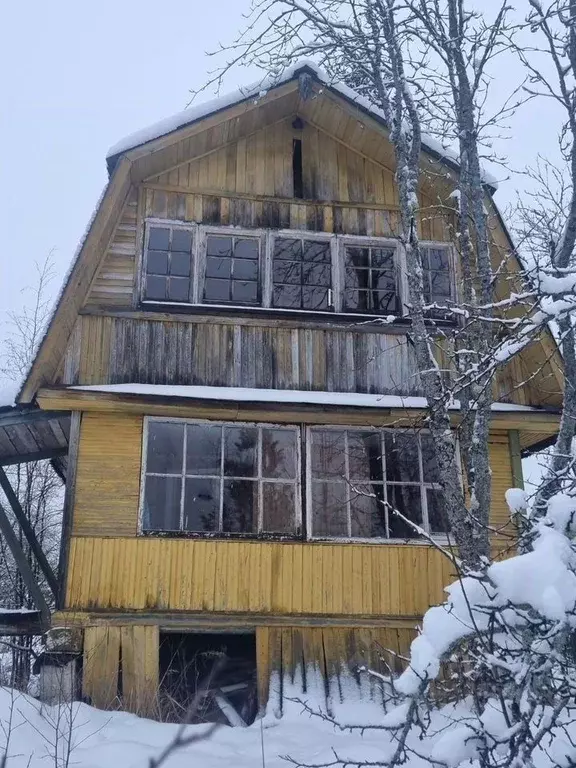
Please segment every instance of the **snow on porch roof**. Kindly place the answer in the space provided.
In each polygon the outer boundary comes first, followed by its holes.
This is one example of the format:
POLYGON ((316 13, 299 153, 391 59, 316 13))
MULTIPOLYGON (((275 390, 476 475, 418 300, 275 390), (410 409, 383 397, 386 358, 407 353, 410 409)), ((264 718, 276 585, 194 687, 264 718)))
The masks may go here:
MULTIPOLYGON (((332 406, 350 407, 404 409, 424 409, 428 406, 424 397, 404 397, 391 395, 271 389, 183 385, 166 385, 126 383, 125 384, 72 386, 66 389, 117 394, 168 397, 201 400, 285 404, 327 405, 332 406)), ((494 403, 491 409, 496 412, 543 412, 543 409, 518 404, 494 403)), ((455 400, 450 408, 456 411, 460 409, 460 402, 455 400)))
MULTIPOLYGON (((334 82, 327 73, 311 60, 303 59, 283 71, 280 75, 269 75, 256 82, 212 100, 195 105, 126 136, 111 147, 107 154, 108 169, 111 174, 120 155, 130 150, 154 140, 239 103, 264 97, 269 90, 296 78, 300 74, 309 74, 324 86, 331 89, 381 123, 386 125, 384 113, 344 83, 334 82)), ((459 169, 459 155, 453 149, 447 148, 431 136, 422 133, 422 147, 429 154, 455 168, 459 169)), ((494 192, 498 187, 498 180, 491 174, 483 169, 483 180, 494 192)))

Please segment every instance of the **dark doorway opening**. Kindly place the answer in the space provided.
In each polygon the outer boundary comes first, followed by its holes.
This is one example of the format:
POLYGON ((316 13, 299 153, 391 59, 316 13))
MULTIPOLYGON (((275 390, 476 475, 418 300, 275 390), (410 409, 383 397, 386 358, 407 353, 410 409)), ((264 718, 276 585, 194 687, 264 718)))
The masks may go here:
POLYGON ((170 722, 212 722, 240 726, 252 724, 258 711, 256 675, 256 646, 254 633, 160 633, 160 701, 161 719, 170 722))

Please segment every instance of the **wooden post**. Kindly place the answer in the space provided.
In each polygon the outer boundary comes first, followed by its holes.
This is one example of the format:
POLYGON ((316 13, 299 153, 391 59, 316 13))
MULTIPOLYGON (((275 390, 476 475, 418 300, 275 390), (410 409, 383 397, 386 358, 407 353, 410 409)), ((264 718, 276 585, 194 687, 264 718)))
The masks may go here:
POLYGON ((67 473, 64 502, 59 561, 58 578, 57 608, 61 609, 65 607, 66 593, 66 585, 71 535, 77 471, 77 462, 80 436, 81 412, 73 411, 71 415, 67 473))
POLYGON ((17 538, 14 532, 4 509, 0 503, 0 530, 13 556, 24 582, 41 614, 43 620, 49 621, 50 617, 50 611, 43 594, 17 538))
POLYGON ((522 489, 524 488, 524 484, 523 475, 521 454, 520 435, 518 430, 509 430, 509 445, 513 483, 514 487, 522 489))

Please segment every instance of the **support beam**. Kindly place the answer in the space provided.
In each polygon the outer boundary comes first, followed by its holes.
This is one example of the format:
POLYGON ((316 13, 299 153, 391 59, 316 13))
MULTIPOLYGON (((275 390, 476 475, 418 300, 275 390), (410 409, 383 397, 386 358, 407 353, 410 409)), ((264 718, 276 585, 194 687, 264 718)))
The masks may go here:
POLYGON ((42 620, 49 623, 50 619, 50 611, 43 594, 27 559, 13 530, 7 515, 2 505, 0 503, 0 532, 3 536, 12 554, 25 584, 28 589, 33 600, 40 613, 42 620))
POLYGON ((3 468, 0 466, 0 485, 17 520, 23 532, 45 578, 55 598, 58 596, 58 582, 55 575, 37 538, 34 530, 24 511, 16 494, 13 489, 3 468))
POLYGON ((524 489, 524 484, 522 466, 522 459, 521 450, 520 435, 518 430, 509 430, 509 442, 512 476, 514 487, 524 489))
POLYGON ((4 458, 0 458, 0 467, 51 459, 67 455, 68 451, 68 446, 60 447, 36 451, 26 454, 17 454, 4 458))

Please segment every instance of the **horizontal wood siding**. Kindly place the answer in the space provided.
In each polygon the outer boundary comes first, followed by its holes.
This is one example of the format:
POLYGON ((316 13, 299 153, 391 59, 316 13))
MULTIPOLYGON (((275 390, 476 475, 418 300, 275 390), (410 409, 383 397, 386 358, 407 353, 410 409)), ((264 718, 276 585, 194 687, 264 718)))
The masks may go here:
POLYGON ((299 543, 174 539, 145 537, 123 538, 74 537, 71 542, 66 607, 70 609, 212 611, 251 613, 335 615, 421 615, 429 606, 442 598, 442 589, 451 579, 451 565, 438 551, 427 546, 299 543))

